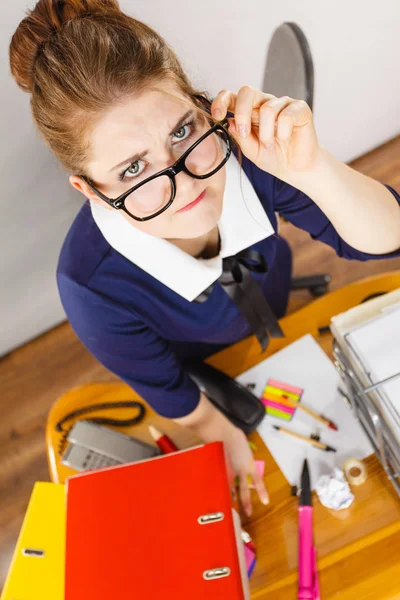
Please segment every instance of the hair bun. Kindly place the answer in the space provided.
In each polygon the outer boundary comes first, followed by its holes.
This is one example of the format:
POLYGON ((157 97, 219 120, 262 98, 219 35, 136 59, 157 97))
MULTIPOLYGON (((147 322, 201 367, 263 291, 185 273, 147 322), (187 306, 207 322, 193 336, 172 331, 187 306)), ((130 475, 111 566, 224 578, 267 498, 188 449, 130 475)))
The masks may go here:
POLYGON ((62 30, 66 22, 93 14, 102 14, 110 12, 120 12, 118 0, 39 0, 34 7, 20 23, 12 38, 9 51, 10 64, 11 72, 19 87, 28 92, 32 91, 34 86, 34 69, 35 61, 40 50, 56 33, 62 30))

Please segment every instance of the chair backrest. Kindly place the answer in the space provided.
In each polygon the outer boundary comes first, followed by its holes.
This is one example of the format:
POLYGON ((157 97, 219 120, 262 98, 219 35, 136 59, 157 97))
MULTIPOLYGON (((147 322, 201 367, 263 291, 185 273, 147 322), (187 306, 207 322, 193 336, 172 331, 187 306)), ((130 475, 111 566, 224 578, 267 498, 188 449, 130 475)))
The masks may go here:
POLYGON ((274 32, 269 45, 262 90, 267 93, 271 93, 277 96, 289 96, 293 98, 305 100, 312 110, 314 97, 314 67, 310 48, 306 36, 297 24, 290 22, 286 22, 279 26, 274 32))

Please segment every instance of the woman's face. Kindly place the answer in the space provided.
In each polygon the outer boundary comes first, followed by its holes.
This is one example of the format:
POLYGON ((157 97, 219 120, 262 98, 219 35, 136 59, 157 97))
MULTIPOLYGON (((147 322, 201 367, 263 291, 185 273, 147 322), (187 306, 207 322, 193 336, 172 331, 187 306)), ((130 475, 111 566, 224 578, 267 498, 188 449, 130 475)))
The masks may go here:
MULTIPOLYGON (((114 199, 151 175, 171 165, 202 135, 211 128, 188 100, 184 98, 174 85, 168 82, 162 85, 167 94, 160 90, 151 90, 133 98, 128 98, 114 106, 102 117, 91 133, 89 153, 90 157, 86 172, 98 189, 108 197, 114 199)), ((171 206, 164 212, 153 219, 143 222, 137 222, 123 211, 120 212, 133 226, 147 233, 161 238, 172 239, 196 238, 210 232, 215 226, 221 215, 226 173, 224 167, 205 180, 194 179, 182 171, 176 177, 176 196, 171 206), (204 197, 198 202, 189 206, 204 192, 204 197)), ((132 195, 126 205, 133 214, 140 217, 154 213, 167 203, 170 197, 170 185, 167 177, 155 180, 151 187, 147 183, 139 193, 132 195)), ((191 168, 195 173, 198 165, 200 169, 210 161, 221 162, 223 156, 216 135, 210 135, 193 156, 191 168)), ((70 176, 71 184, 89 198, 112 210, 109 206, 94 194, 83 180, 76 176, 70 176)))

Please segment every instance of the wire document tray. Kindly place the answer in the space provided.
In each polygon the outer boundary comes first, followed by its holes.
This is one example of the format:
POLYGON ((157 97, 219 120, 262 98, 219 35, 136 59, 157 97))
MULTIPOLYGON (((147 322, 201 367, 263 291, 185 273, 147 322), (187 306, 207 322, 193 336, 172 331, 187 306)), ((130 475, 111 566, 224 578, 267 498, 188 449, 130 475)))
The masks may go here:
MULTIPOLYGON (((334 337, 333 353, 335 365, 339 372, 345 384, 349 401, 354 412, 364 429, 374 449, 377 456, 389 479, 400 497, 400 423, 398 417, 389 405, 387 398, 383 391, 382 387, 390 381, 400 377, 400 372, 394 374, 390 377, 378 382, 367 385, 361 379, 368 379, 366 372, 362 378, 356 373, 351 360, 342 349, 334 337)), ((359 363, 358 357, 349 344, 347 348, 355 363, 359 363)))

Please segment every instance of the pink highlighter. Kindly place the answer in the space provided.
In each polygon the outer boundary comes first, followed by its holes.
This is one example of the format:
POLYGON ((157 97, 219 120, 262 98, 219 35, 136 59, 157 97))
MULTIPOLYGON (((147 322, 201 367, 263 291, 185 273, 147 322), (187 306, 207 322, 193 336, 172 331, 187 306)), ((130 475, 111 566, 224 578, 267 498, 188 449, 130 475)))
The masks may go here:
POLYGON ((310 478, 307 460, 305 458, 301 479, 301 489, 298 512, 299 532, 299 575, 298 600, 320 600, 320 595, 316 557, 316 549, 313 543, 313 536, 312 515, 313 511, 312 504, 310 478))

